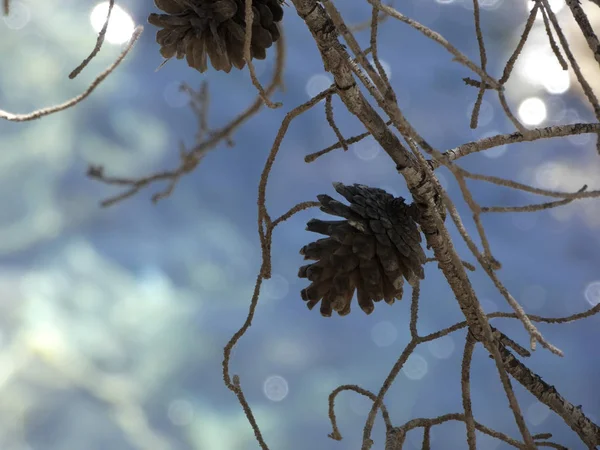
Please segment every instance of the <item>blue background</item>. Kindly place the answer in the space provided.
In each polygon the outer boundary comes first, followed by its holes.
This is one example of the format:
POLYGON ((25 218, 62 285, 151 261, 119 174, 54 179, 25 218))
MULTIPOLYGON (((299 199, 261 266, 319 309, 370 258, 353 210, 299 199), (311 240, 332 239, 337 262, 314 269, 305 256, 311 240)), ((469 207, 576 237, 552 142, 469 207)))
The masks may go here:
MULTIPOLYGON (((169 198, 154 205, 149 198, 167 185, 155 184, 113 207, 101 209, 98 202, 121 191, 85 177, 88 164, 103 164, 108 175, 138 177, 177 166, 179 140, 192 146, 198 123, 177 86, 184 81, 196 89, 204 79, 210 83, 209 126, 220 128, 255 100, 256 93, 246 72, 199 74, 176 60, 155 71, 161 61, 153 27, 145 19, 155 8, 149 1, 118 1, 146 29, 131 55, 87 100, 70 110, 29 123, 0 123, 0 450, 187 449, 233 450, 259 447, 236 399, 222 382, 222 348, 245 319, 261 257, 255 218, 259 176, 284 114, 327 86, 322 62, 306 27, 291 7, 285 9, 284 27, 287 50, 285 89, 272 97, 285 105, 277 110, 264 109, 234 133, 235 147, 221 145, 210 152, 193 173, 183 178, 169 198)), ((272 279, 265 282, 254 323, 232 353, 231 372, 237 375, 271 449, 358 449, 370 401, 350 391, 339 395, 336 411, 343 442, 328 439, 327 396, 339 384, 357 384, 376 393, 408 340, 408 297, 392 306, 380 303, 369 317, 355 307, 350 316, 326 318, 307 310, 298 293, 307 284, 295 276, 303 260, 297 251, 317 236, 303 230, 307 220, 325 215, 314 209, 301 212, 274 230, 272 279), (264 391, 281 393, 283 378, 289 391, 280 402, 269 399, 264 391)), ((598 220, 583 220, 594 200, 585 200, 560 219, 548 212, 496 214, 483 217, 493 251, 504 266, 498 275, 529 313, 563 317, 590 308, 583 291, 600 278, 598 220)), ((72 82, 66 76, 92 50, 96 37, 88 19, 93 3, 71 1, 14 3, 13 7, 27 9, 32 20, 17 30, 0 23, 0 97, 3 110, 21 113, 60 102, 84 90, 88 83, 115 58, 121 48, 106 43, 100 55, 72 82)), ((460 80, 471 74, 438 45, 404 25, 389 19, 380 29, 380 56, 389 66, 401 108, 416 129, 441 151, 486 135, 513 132, 495 97, 486 94, 480 129, 469 129, 469 116, 477 92, 460 80)), ((321 104, 292 122, 269 180, 266 203, 273 218, 320 193, 335 195, 331 182, 368 184, 406 197, 407 189, 388 156, 370 139, 306 165, 304 156, 336 142, 321 104)), ((460 411, 460 363, 466 331, 460 330, 439 343, 419 346, 385 398, 393 423, 460 411)), ((526 363, 593 419, 600 420, 598 316, 574 324, 538 326, 545 336, 566 353, 562 359, 540 348, 526 363)), ((460 161, 468 169, 531 183, 537 166, 556 161, 584 168, 597 165, 593 141, 556 140, 512 145, 497 159, 475 154, 460 161)), ((441 33, 471 59, 479 61, 469 3, 438 4, 427 0, 415 0, 398 6, 400 11, 441 33)), ((477 347, 472 368, 473 409, 482 424, 519 437, 492 361, 477 347)), ((498 78, 526 17, 525 6, 509 1, 482 13, 490 72, 498 78)), ((419 330, 423 335, 462 320, 456 301, 435 265, 429 264, 423 286, 419 330)), ((559 443, 573 449, 585 448, 563 422, 514 382, 525 417, 533 433, 552 432, 559 443)), ((519 205, 546 200, 500 187, 470 181, 475 197, 483 205, 519 205)), ((594 119, 573 92, 555 96, 536 92, 550 103, 548 126, 567 107, 589 122, 594 119)), ((464 425, 451 422, 433 429, 433 448, 466 449, 464 425)), ((480 269, 469 274, 487 312, 510 309, 480 269)), ((450 173, 440 169, 441 177, 474 237, 472 218, 450 173)), ((363 132, 363 127, 334 100, 337 123, 346 137, 363 132)), ((496 319, 494 324, 526 347, 528 340, 522 326, 514 320, 496 319)), ((367 4, 354 2, 341 8, 348 24, 371 17, 367 4)), ((267 61, 256 64, 262 83, 267 83, 274 67, 272 50, 267 61)), ((503 443, 478 434, 478 449, 508 449, 503 443)), ((582 170, 578 185, 597 186, 597 172, 582 170)), ((379 417, 374 432, 375 448, 383 448, 384 430, 379 417)), ((454 240, 463 259, 475 262, 460 238, 454 240)), ((405 448, 420 448, 420 431, 413 431, 405 448)), ((368 30, 357 36, 367 46, 368 30)), ((509 97, 515 109, 520 97, 509 97)))

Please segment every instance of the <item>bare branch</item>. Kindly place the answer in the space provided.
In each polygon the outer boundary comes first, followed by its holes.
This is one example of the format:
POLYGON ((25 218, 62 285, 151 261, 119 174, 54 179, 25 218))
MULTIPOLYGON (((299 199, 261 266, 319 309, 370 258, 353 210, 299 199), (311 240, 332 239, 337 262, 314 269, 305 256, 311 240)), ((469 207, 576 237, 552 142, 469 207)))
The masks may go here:
MULTIPOLYGON (((341 434, 337 425, 337 421, 335 413, 335 400, 338 394, 343 391, 350 390, 365 396, 374 401, 376 400, 376 396, 372 392, 355 385, 342 385, 333 390, 329 395, 328 405, 329 403, 328 413, 332 427, 332 433, 329 434, 329 437, 335 440, 342 440, 341 434)), ((392 427, 388 411, 383 403, 381 407, 382 416, 386 425, 386 429, 390 430, 392 427)))
MULTIPOLYGON (((451 161, 455 160, 473 153, 504 145, 523 142, 531 142, 536 140, 563 137, 574 135, 600 132, 600 123, 576 123, 574 124, 560 125, 548 127, 536 128, 528 130, 525 134, 521 132, 515 132, 510 134, 496 135, 484 138, 477 141, 466 143, 443 153, 443 156, 451 161)), ((441 161, 431 161, 430 163, 435 169, 441 165, 441 161)))
POLYGON ((536 2, 531 11, 526 22, 524 30, 518 43, 515 49, 508 60, 504 69, 503 74, 499 81, 502 85, 507 82, 513 69, 516 62, 526 42, 530 32, 534 25, 536 16, 539 10, 539 4, 540 3, 536 2))
MULTIPOLYGON (((144 188, 157 181, 170 181, 168 188, 153 195, 152 199, 155 203, 169 195, 180 178, 194 169, 206 154, 217 146, 223 141, 231 145, 231 136, 233 132, 260 111, 264 103, 260 94, 253 103, 225 126, 209 133, 200 132, 199 136, 202 140, 196 143, 192 149, 187 150, 181 146, 180 151, 180 165, 175 169, 154 174, 140 178, 116 178, 105 176, 103 167, 91 167, 88 171, 88 176, 109 184, 117 184, 130 187, 126 191, 102 201, 101 205, 107 207, 132 196, 144 188), (205 133, 209 135, 204 138, 205 133)), ((282 86, 283 69, 285 58, 285 43, 282 34, 277 43, 276 65, 272 79, 266 90, 266 95, 271 95, 277 87, 282 86)), ((205 117, 199 116, 200 121, 205 124, 205 117)), ((205 111, 207 106, 202 104, 201 111, 205 111)), ((208 101, 208 93, 206 93, 206 101, 208 101)))
POLYGON ((9 121, 20 122, 35 120, 48 115, 65 110, 76 105, 89 96, 104 79, 112 73, 128 54, 143 31, 143 26, 138 26, 134 31, 130 40, 123 51, 113 63, 93 81, 87 89, 81 94, 61 104, 36 110, 30 113, 22 114, 14 114, 6 111, 0 110, 0 118, 5 119, 9 121))
POLYGON ((578 0, 565 0, 570 9, 574 18, 583 34, 589 46, 593 53, 595 59, 600 65, 600 43, 589 21, 578 0))
POLYGON ((333 114, 332 100, 332 96, 331 94, 326 97, 325 109, 327 121, 330 126, 338 138, 338 142, 345 151, 347 151, 348 147, 346 142, 335 122, 333 114))
POLYGON ((475 419, 474 421, 470 395, 470 370, 472 357, 476 341, 471 333, 467 333, 461 369, 461 385, 462 399, 467 436, 467 442, 470 450, 476 450, 475 419))
POLYGON ((69 79, 74 79, 89 63, 97 54, 100 50, 104 41, 106 32, 108 27, 115 0, 109 0, 108 10, 106 19, 104 24, 98 35, 96 44, 89 56, 84 59, 84 61, 69 74, 69 79))
MULTIPOLYGON (((558 201, 532 205, 509 207, 482 207, 481 210, 483 212, 531 212, 543 210, 565 205, 574 201, 577 197, 573 197, 558 201)), ((582 193, 586 188, 587 190, 587 185, 584 185, 577 193, 582 193)))

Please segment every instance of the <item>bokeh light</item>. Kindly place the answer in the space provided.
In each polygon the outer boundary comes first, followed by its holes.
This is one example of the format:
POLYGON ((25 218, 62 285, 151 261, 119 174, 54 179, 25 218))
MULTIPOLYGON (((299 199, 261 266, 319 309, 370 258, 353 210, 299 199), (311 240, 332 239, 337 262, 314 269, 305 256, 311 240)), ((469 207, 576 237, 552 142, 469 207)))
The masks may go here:
POLYGON ((29 6, 22 2, 11 1, 10 6, 10 12, 8 16, 2 17, 7 27, 13 30, 19 30, 23 28, 30 22, 31 18, 31 14, 29 6))
POLYGON ((262 288, 262 292, 265 298, 276 300, 282 299, 288 294, 289 290, 289 283, 286 278, 285 278, 279 274, 272 274, 271 278, 264 281, 262 288))
POLYGON ((372 406, 372 400, 365 396, 361 395, 352 395, 348 400, 348 405, 351 411, 358 416, 362 418, 367 416, 372 406))
POLYGON ((310 77, 307 82, 305 88, 307 95, 311 98, 315 96, 321 92, 327 89, 332 85, 333 81, 332 77, 330 75, 323 73, 319 74, 316 74, 310 77))
POLYGON ((525 413, 525 417, 528 422, 535 426, 541 425, 550 415, 550 409, 545 405, 541 403, 536 401, 530 405, 527 409, 525 413))
POLYGON ((498 311, 498 307, 495 301, 487 297, 482 297, 481 299, 480 297, 480 302, 481 306, 486 313, 489 313, 498 311))
POLYGON ((376 158, 380 152, 381 149, 378 143, 371 137, 370 137, 357 142, 351 146, 353 153, 360 159, 364 161, 370 161, 376 158))
POLYGON ((194 409, 192 405, 189 401, 182 399, 178 399, 173 401, 169 404, 167 414, 170 420, 174 425, 179 426, 184 426, 189 425, 192 421, 194 417, 194 409))
POLYGON ((517 65, 519 75, 526 79, 531 84, 542 87, 548 92, 552 94, 561 94, 567 91, 570 87, 570 81, 569 72, 563 69, 557 60, 555 55, 548 47, 546 41, 529 45, 524 52, 523 57, 519 59, 517 65))
MULTIPOLYGON (((500 157, 505 154, 507 148, 507 144, 504 144, 488 149, 480 153, 487 157, 491 159, 495 159, 500 157)), ((492 137, 501 134, 498 130, 491 130, 486 132, 479 136, 476 136, 476 139, 484 139, 492 137)))
POLYGON ((451 357, 454 352, 455 348, 455 344, 453 339, 451 335, 447 335, 433 341, 429 342, 427 346, 429 351, 435 358, 442 359, 446 359, 451 357))
MULTIPOLYGON (((124 70, 116 70, 113 86, 90 99, 77 113, 73 131, 59 133, 56 139, 42 139, 45 135, 34 130, 31 138, 27 134, 36 123, 30 124, 11 141, 10 131, 5 134, 7 150, 21 158, 22 166, 31 168, 22 174, 7 163, 5 172, 19 173, 14 177, 43 179, 43 190, 54 191, 54 185, 65 188, 51 198, 30 195, 43 205, 52 203, 50 213, 40 216, 47 219, 34 221, 40 229, 63 229, 51 224, 64 220, 72 233, 55 233, 59 239, 49 245, 37 245, 28 253, 11 252, 19 265, 19 271, 33 271, 24 267, 29 257, 35 266, 57 267, 55 275, 29 280, 19 273, 11 276, 27 285, 28 298, 15 302, 16 289, 5 292, 4 321, 0 325, 0 346, 4 345, 0 357, 0 386, 5 382, 5 401, 14 396, 14 404, 27 408, 27 417, 36 428, 18 430, 29 438, 38 432, 39 418, 49 417, 58 425, 51 429, 55 434, 50 436, 58 448, 67 448, 66 443, 84 449, 91 436, 118 446, 127 436, 128 426, 135 427, 137 423, 145 424, 166 436, 171 445, 187 445, 191 448, 209 448, 213 450, 254 448, 253 433, 242 411, 229 408, 219 395, 229 395, 216 371, 216 378, 208 373, 211 367, 220 367, 222 356, 216 344, 224 342, 238 329, 246 314, 254 280, 258 250, 255 233, 240 224, 240 231, 224 225, 242 220, 246 217, 244 205, 253 205, 255 198, 245 199, 246 190, 241 187, 246 175, 260 170, 260 158, 248 158, 236 166, 228 155, 220 156, 218 152, 206 163, 204 173, 177 187, 174 195, 156 208, 147 201, 156 190, 151 189, 127 201, 114 215, 109 208, 107 215, 99 212, 79 214, 74 221, 62 206, 68 202, 79 213, 82 205, 96 205, 95 198, 102 198, 106 189, 110 196, 113 188, 93 185, 88 190, 73 183, 82 159, 77 148, 89 148, 99 154, 111 150, 112 146, 125 155, 133 154, 138 128, 151 144, 155 126, 149 126, 147 118, 156 115, 157 122, 165 122, 164 128, 176 127, 170 138, 176 139, 182 125, 176 120, 173 124, 173 108, 187 107, 189 96, 179 91, 179 80, 190 76, 195 80, 198 74, 183 64, 173 66, 146 81, 142 74, 153 68, 158 49, 154 40, 155 30, 147 29, 145 40, 154 50, 141 58, 139 50, 124 70), (114 414, 114 406, 101 398, 94 400, 95 391, 84 392, 79 379, 71 380, 57 370, 64 367, 76 374, 80 367, 93 369, 100 382, 94 385, 101 387, 103 380, 120 382, 115 384, 119 389, 132 386, 131 395, 110 398, 135 402, 131 410, 140 413, 129 422, 114 414), (78 166, 70 167, 66 155, 60 165, 51 162, 57 152, 39 151, 27 157, 27 146, 18 144, 38 141, 64 147, 63 153, 70 152, 78 166), (86 415, 75 413, 80 422, 58 441, 60 414, 45 414, 57 407, 80 412, 80 398, 84 399, 86 415), (97 245, 97 254, 81 252, 69 260, 73 267, 68 268, 62 242, 70 239, 74 234, 97 245), (128 98, 108 96, 117 89, 135 92, 124 85, 154 94, 137 105, 128 98), (126 122, 119 110, 126 108, 143 110, 142 120, 126 122), (222 214, 217 208, 225 208, 222 223, 209 218, 213 214, 222 214), (234 194, 234 203, 229 204, 223 200, 231 190, 234 194), (56 317, 40 309, 39 304, 57 313, 56 317), (29 164, 26 157, 37 162, 42 155, 44 164, 29 164), (97 139, 101 145, 89 146, 91 138, 97 139), (44 368, 47 362, 60 362, 54 367, 44 368), (35 323, 29 324, 30 317, 40 317, 35 323), (25 306, 35 300, 36 308, 25 306), (61 282, 60 273, 69 273, 61 282), (174 296, 180 289, 187 294, 174 296), (211 225, 212 232, 206 230, 208 221, 211 225), (141 226, 135 223, 136 217, 142 221, 141 226), (113 106, 102 111, 99 106, 113 106), (73 193, 82 196, 71 200, 73 193), (26 365, 22 360, 25 356, 29 358, 26 365), (234 172, 226 174, 233 166, 234 172), (222 186, 215 185, 218 179, 222 186)), ((339 385, 353 381, 377 390, 389 364, 380 358, 367 365, 356 356, 367 351, 383 353, 400 344, 402 328, 385 312, 357 332, 350 318, 336 321, 299 322, 282 298, 297 296, 296 275, 286 269, 289 261, 281 260, 280 272, 264 282, 262 293, 270 306, 277 304, 282 308, 268 307, 260 311, 263 322, 272 326, 261 329, 252 329, 232 361, 247 384, 249 396, 258 395, 263 401, 257 401, 255 411, 261 427, 271 442, 285 436, 287 442, 299 442, 310 447, 319 439, 327 439, 323 433, 312 433, 296 441, 289 430, 308 430, 319 416, 326 420, 326 398, 339 385), (355 339, 368 341, 353 345, 337 346, 338 337, 344 345, 355 339)), ((54 77, 47 78, 49 71, 63 76, 70 69, 69 56, 62 48, 64 42, 87 43, 81 57, 92 47, 96 37, 90 28, 90 22, 98 33, 106 20, 108 2, 96 0, 83 8, 62 8, 65 13, 55 19, 45 2, 39 2, 34 9, 31 2, 11 0, 11 14, 4 19, 6 35, 15 41, 18 36, 31 36, 31 46, 12 50, 7 38, 6 51, 15 53, 29 64, 37 65, 35 75, 41 82, 32 84, 31 100, 15 106, 15 110, 24 111, 31 105, 47 105, 56 99, 44 97, 42 90, 54 77), (39 35, 32 35, 37 27, 35 21, 44 21, 39 35), (71 9, 84 16, 71 21, 71 9)), ((412 72, 394 67, 397 84, 398 95, 402 109, 408 104, 412 92, 414 105, 408 116, 427 122, 439 124, 440 132, 428 138, 445 148, 473 139, 512 131, 494 100, 489 99, 482 104, 480 123, 488 132, 477 130, 477 135, 470 135, 464 109, 472 98, 457 104, 442 92, 441 100, 430 103, 429 94, 440 94, 436 87, 428 89, 438 78, 411 76, 412 72), (424 109, 433 104, 436 109, 430 114, 424 109), (427 83, 422 90, 419 83, 427 83)), ((296 200, 314 199, 314 195, 327 192, 342 201, 331 189, 330 181, 357 182, 385 187, 388 191, 406 195, 405 183, 397 183, 397 174, 393 167, 383 170, 387 156, 371 137, 353 146, 352 152, 323 158, 308 176, 282 154, 283 159, 278 166, 285 187, 290 173, 298 178, 298 185, 306 187, 307 192, 296 200)), ((431 405, 434 397, 426 396, 426 383, 435 382, 442 394, 447 391, 446 378, 438 379, 438 370, 444 370, 460 360, 462 343, 453 336, 445 336, 427 344, 420 354, 413 354, 403 369, 409 388, 402 399, 399 419, 422 412, 412 406, 431 405), (427 378, 429 360, 436 367, 427 378)), ((576 159, 585 153, 573 145, 587 145, 595 138, 590 134, 563 138, 557 147, 566 146, 567 154, 541 144, 551 153, 538 158, 527 150, 520 151, 530 144, 515 145, 514 154, 507 155, 505 145, 482 152, 486 158, 505 157, 491 161, 482 158, 481 164, 500 165, 505 170, 513 157, 517 159, 518 170, 528 170, 524 177, 534 178, 537 165, 555 158, 564 158, 565 162, 541 169, 543 182, 562 190, 575 179, 583 175, 592 178, 591 164, 584 168, 576 159)), ((543 51, 544 56, 528 67, 537 85, 534 90, 527 84, 528 93, 518 92, 519 97, 509 99, 516 110, 519 102, 531 95, 538 95, 549 117, 556 118, 554 111, 564 112, 566 107, 555 106, 551 101, 559 98, 559 94, 569 89, 568 73, 559 69, 551 52, 543 51)), ((303 74, 297 90, 287 89, 292 99, 286 103, 292 109, 298 96, 313 96, 332 85, 332 77, 315 65, 313 71, 306 71, 306 56, 314 54, 299 46, 305 39, 289 39, 290 46, 298 45, 298 51, 290 51, 286 70, 292 74, 303 74)), ((413 17, 413 8, 430 24, 439 16, 439 26, 433 28, 452 35, 448 19, 461 27, 472 23, 467 21, 473 15, 461 14, 460 22, 457 13, 464 13, 454 0, 414 0, 406 13, 413 17)), ((554 297, 565 298, 563 294, 549 288, 541 265, 535 279, 541 285, 532 285, 533 281, 512 280, 518 299, 522 300, 527 310, 550 307, 554 297)), ((348 418, 340 410, 341 431, 359 432, 372 403, 368 398, 354 393, 344 393, 339 397, 341 410, 345 402, 349 405, 348 418)), ((575 301, 571 302, 579 311, 589 304, 600 304, 600 277, 592 276, 577 282, 577 276, 566 275, 560 286, 575 292, 575 301), (568 279, 577 284, 567 285, 568 279)), ((112 13, 105 44, 122 44, 130 39, 135 22, 121 7, 116 6, 112 13)), ((258 119, 232 138, 241 146, 254 139, 261 148, 267 148, 275 130, 272 123, 258 119)), ((217 95, 210 108, 216 114, 214 126, 220 126, 226 113, 233 116, 246 107, 245 96, 226 89, 222 102, 217 95)), ((509 220, 507 233, 519 234, 510 221, 521 230, 534 228, 541 233, 550 226, 547 212, 535 215, 515 214, 509 220)), ((321 143, 306 138, 308 128, 303 129, 301 123, 295 123, 291 137, 296 149, 286 152, 294 157, 318 150, 321 143)), ((410 52, 406 53, 408 67, 413 67, 411 57, 416 56, 425 63, 425 67, 437 69, 437 58, 444 52, 440 49, 429 52, 416 41, 410 41, 410 52)), ((327 126, 322 109, 318 108, 305 116, 307 123, 318 125, 314 138, 318 138, 321 130, 326 129, 328 134, 322 146, 330 144, 333 134, 327 126)), ((241 72, 232 73, 229 77, 214 72, 206 75, 218 96, 219 86, 234 86, 241 72)), ((134 173, 121 167, 120 156, 113 161, 106 160, 106 165, 134 176, 162 170, 157 156, 152 170, 142 166, 134 173)), ((522 408, 531 422, 548 424, 548 412, 525 403, 522 408)), ((354 129, 356 122, 347 121, 345 109, 340 104, 335 116, 341 128, 349 136, 364 130, 354 129)), ((502 41, 492 41, 499 31, 494 28, 490 40, 500 52, 500 45, 510 44, 509 35, 522 29, 518 24, 513 28, 493 23, 501 27, 502 41)), ((18 80, 26 70, 13 62, 13 57, 7 53, 5 60, 9 69, 14 71, 14 76, 7 70, 5 87, 12 88, 11 76, 18 80)), ((60 99, 68 97, 69 91, 59 91, 64 85, 73 92, 79 92, 80 83, 86 83, 86 79, 80 79, 76 85, 61 82, 51 94, 60 99)), ((294 248, 291 258, 297 259, 297 249, 307 242, 292 229, 285 243, 294 248)), ((503 298, 496 293, 481 290, 498 301, 499 309, 491 300, 483 299, 483 307, 489 311, 507 308, 503 298)), ((478 445, 489 450, 501 445, 499 441, 478 434, 478 445)), ((274 53, 271 48, 269 58, 254 65, 258 74, 272 67, 274 53)), ((506 253, 522 250, 520 238, 506 242, 506 253)), ((481 9, 494 9, 501 5, 503 0, 480 0, 481 9)), ((444 174, 436 174, 443 186, 456 185, 444 169, 444 174)), ((571 254, 558 262, 568 262, 568 268, 582 273, 571 254)), ((420 448, 422 435, 415 431, 407 439, 415 439, 414 448, 420 448)), ((27 204, 23 216, 38 218, 34 209, 27 204)), ((517 257, 514 261, 516 273, 528 264, 517 257)), ((457 45, 468 50, 468 41, 461 42, 462 35, 455 35, 457 45)), ((506 13, 512 18, 512 8, 507 1, 499 15, 506 13)), ((382 53, 392 55, 395 47, 383 48, 384 35, 381 36, 382 53)), ((555 249, 562 251, 563 237, 556 235, 555 249)), ((600 214, 590 206, 591 200, 585 202, 587 214, 600 214)), ((19 191, 19 184, 12 189, 7 186, 7 198, 19 191)), ((12 216, 4 211, 3 223, 11 225, 12 216)), ((9 444, 0 446, 4 450, 26 449, 9 444)), ((483 203, 494 202, 487 193, 481 192, 483 203)), ((388 76, 392 76, 390 65, 381 61, 388 76)), ((563 102, 574 104, 570 96, 563 96, 563 102)), ((596 254, 590 245, 588 255, 590 259, 596 254)), ((580 222, 573 225, 573 233, 578 233, 580 222)), ((388 34, 395 43, 400 35, 388 34)), ((91 385, 95 383, 91 376, 84 374, 91 385)), ((582 118, 573 121, 589 121, 582 111, 582 118)), ((568 210, 559 208, 550 213, 561 213, 568 210)), ((63 115, 57 115, 49 120, 62 120, 63 115)), ((22 206, 17 195, 13 200, 18 206, 22 206)), ((9 407, 4 408, 7 412, 20 411, 9 407)), ((552 2, 564 8, 564 1, 552 2)), ((426 45, 434 46, 433 42, 423 39, 426 45)), ((183 127, 190 137, 193 130, 183 127)), ((444 448, 444 435, 438 437, 444 448)), ((531 239, 528 245, 534 245, 537 239, 531 239)), ((336 218, 323 214, 328 221, 336 218)), ((569 208, 579 208, 575 201, 569 208)), ((525 7, 516 8, 523 14, 525 7)), ((449 71, 448 78, 457 75, 449 71)), ((145 163, 147 158, 135 158, 145 163)), ((465 426, 454 425, 462 431, 465 426)), ((292 38, 296 33, 289 28, 292 38)), ((441 310, 441 319, 447 319, 441 310)), ((11 266, 12 257, 6 259, 11 266)), ((525 238, 535 234, 531 231, 525 238)), ((386 28, 385 33, 393 33, 386 28)))
POLYGON ((479 0, 480 7, 485 10, 489 10, 489 11, 498 9, 504 2, 504 0, 479 0))
MULTIPOLYGON (((489 124, 493 120, 494 116, 494 111, 493 107, 491 103, 485 100, 484 99, 481 103, 478 118, 478 126, 483 127, 489 124)), ((466 113, 466 118, 470 121, 473 109, 475 102, 469 103, 466 113)))
POLYGON ((547 114, 545 103, 540 98, 532 97, 525 100, 519 105, 518 112, 519 118, 527 125, 538 125, 542 123, 546 118, 547 114))
POLYGON ((420 380, 427 374, 428 370, 428 363, 426 359, 417 353, 413 353, 406 362, 402 370, 406 377, 412 380, 420 380))
POLYGON ((600 281, 595 281, 587 285, 584 295, 588 303, 593 307, 600 303, 600 281))
MULTIPOLYGON (((565 1, 563 0, 549 0, 548 2, 552 11, 557 14, 565 7, 565 1)), ((529 10, 533 9, 534 5, 535 7, 535 2, 528 1, 526 0, 525 2, 529 10)), ((543 19, 542 13, 538 11, 538 13, 536 17, 536 21, 542 21, 543 19)))
POLYGON ((548 162, 540 165, 534 169, 534 182, 538 187, 551 190, 558 190, 575 191, 581 188, 581 180, 586 178, 586 173, 578 168, 571 167, 564 162, 548 162))
POLYGON ((289 390, 288 385, 286 379, 278 375, 268 376, 263 385, 263 391, 266 397, 270 400, 276 402, 282 401, 288 394, 289 390))
POLYGON ((163 96, 166 102, 169 106, 174 108, 178 108, 186 106, 190 103, 190 95, 186 92, 181 89, 181 83, 178 81, 173 81, 167 84, 163 92, 163 96))
MULTIPOLYGON (((389 81, 390 80, 391 82, 392 77, 392 73, 390 64, 386 61, 380 58, 379 57, 379 61, 389 81)), ((368 60, 375 69, 376 70, 377 70, 373 58, 369 58, 368 60)))
POLYGON ((569 72, 561 69, 560 71, 553 71, 546 76, 542 81, 543 85, 549 93, 554 94, 561 94, 567 91, 570 87, 570 79, 569 72))
MULTIPOLYGON (((135 26, 131 16, 120 6, 114 4, 105 37, 106 42, 113 44, 122 44, 128 42, 133 33, 135 26)), ((90 15, 90 21, 92 26, 96 33, 100 32, 104 25, 108 12, 109 2, 104 2, 96 5, 90 15)))
POLYGON ((381 321, 373 326, 371 330, 371 337, 374 343, 379 347, 384 347, 388 346, 392 344, 396 341, 398 334, 397 329, 395 325, 388 321, 381 321))

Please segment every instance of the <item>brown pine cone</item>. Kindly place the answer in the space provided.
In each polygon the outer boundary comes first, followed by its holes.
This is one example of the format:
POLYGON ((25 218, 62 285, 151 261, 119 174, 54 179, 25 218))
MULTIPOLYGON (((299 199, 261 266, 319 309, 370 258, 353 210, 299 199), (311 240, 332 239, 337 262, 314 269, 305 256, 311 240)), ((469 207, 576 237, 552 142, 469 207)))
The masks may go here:
POLYGON ((415 221, 416 207, 406 205, 402 197, 395 198, 383 190, 362 185, 347 186, 340 183, 334 183, 334 189, 350 202, 349 207, 327 195, 316 196, 321 204, 320 209, 326 213, 342 217, 347 220, 327 221, 312 219, 307 223, 307 230, 329 236, 304 246, 300 252, 305 258, 318 261, 299 268, 298 276, 310 280, 311 284, 300 293, 310 310, 321 301, 320 311, 323 316, 329 317, 334 309, 339 315, 348 315, 355 288, 357 292, 358 304, 365 313, 370 314, 374 308, 373 302, 384 300, 389 305, 402 298, 404 278, 412 285, 424 277, 423 265, 426 258, 420 243, 421 237, 415 221))
MULTIPOLYGON (((149 14, 148 23, 163 28, 157 32, 156 39, 163 57, 170 60, 174 55, 178 59, 186 57, 188 65, 203 73, 207 70, 207 55, 214 69, 229 73, 233 65, 239 69, 244 67, 243 51, 245 32, 245 0, 154 0, 156 6, 167 14, 149 14)), ((282 0, 252 0, 254 17, 252 30, 251 53, 252 58, 265 59, 267 50, 280 36, 277 22, 281 21, 283 16, 282 0)))

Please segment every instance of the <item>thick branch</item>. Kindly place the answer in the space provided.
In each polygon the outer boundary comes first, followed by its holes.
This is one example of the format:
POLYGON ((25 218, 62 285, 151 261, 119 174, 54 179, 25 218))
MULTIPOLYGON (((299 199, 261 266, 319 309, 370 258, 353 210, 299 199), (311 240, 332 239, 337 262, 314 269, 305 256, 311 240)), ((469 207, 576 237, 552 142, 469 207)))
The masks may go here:
POLYGON ((600 443, 600 428, 588 419, 583 413, 581 409, 573 405, 559 394, 555 387, 545 382, 511 354, 511 352, 501 345, 498 346, 506 369, 511 375, 516 380, 542 403, 546 405, 562 418, 580 437, 590 449, 595 449, 600 443))
POLYGON ((374 137, 390 156, 398 167, 407 167, 413 164, 409 153, 403 146, 397 136, 390 131, 383 120, 366 100, 360 91, 353 76, 351 69, 337 49, 340 45, 337 39, 337 34, 333 24, 320 5, 314 0, 292 0, 299 15, 305 20, 317 43, 327 70, 335 76, 335 83, 341 99, 349 111, 360 119, 370 133, 374 137))
MULTIPOLYGON (((421 207, 422 216, 420 224, 427 240, 428 247, 432 248, 440 267, 451 287, 473 334, 477 339, 483 342, 487 350, 494 356, 506 389, 510 390, 510 384, 502 367, 523 384, 529 379, 539 378, 522 364, 517 374, 500 352, 498 345, 494 343, 491 330, 479 303, 459 257, 454 248, 447 230, 440 219, 433 198, 434 192, 423 166, 407 150, 361 93, 354 78, 349 61, 343 56, 335 27, 321 5, 314 0, 292 0, 299 14, 306 22, 319 48, 325 67, 334 77, 339 96, 349 111, 358 118, 396 164, 400 172, 405 178, 416 203, 421 207)), ((580 412, 577 416, 571 415, 568 423, 581 423, 585 425, 573 428, 584 442, 589 445, 591 436, 585 431, 595 429, 595 425, 580 412)), ((532 446, 533 442, 522 421, 518 406, 514 400, 514 396, 509 395, 510 404, 528 446, 532 446)), ((539 395, 538 399, 556 411, 548 395, 539 395)), ((370 416, 375 412, 382 400, 380 395, 373 406, 370 416)), ((366 435, 366 442, 370 440, 366 435)))

